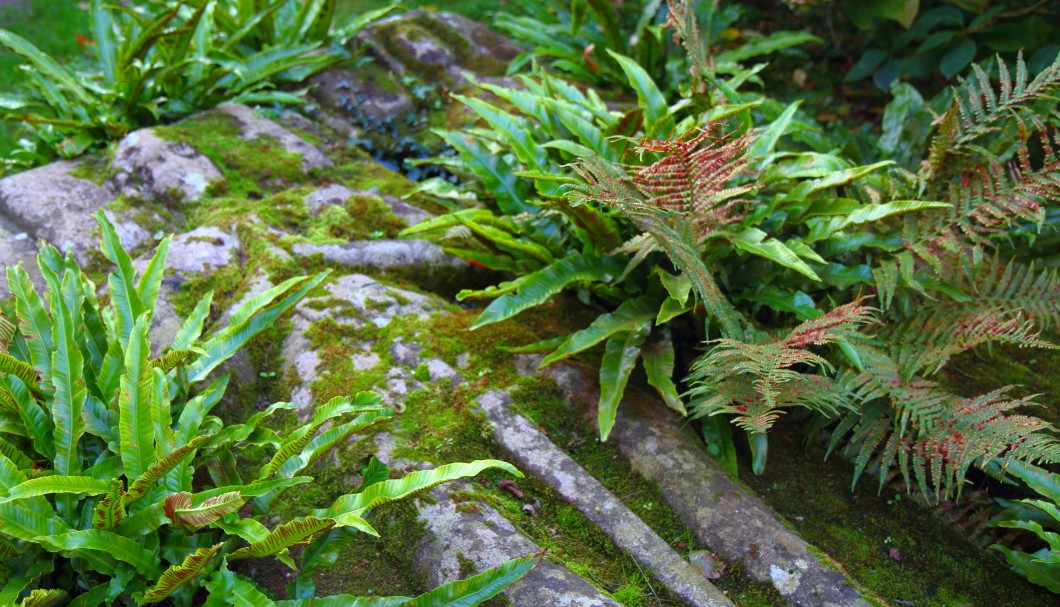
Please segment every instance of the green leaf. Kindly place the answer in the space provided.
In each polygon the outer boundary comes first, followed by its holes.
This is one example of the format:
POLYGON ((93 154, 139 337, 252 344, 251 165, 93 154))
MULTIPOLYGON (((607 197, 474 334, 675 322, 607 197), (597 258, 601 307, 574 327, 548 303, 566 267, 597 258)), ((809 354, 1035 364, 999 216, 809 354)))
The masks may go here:
POLYGON ((154 424, 152 415, 153 375, 149 358, 150 350, 147 335, 150 321, 146 314, 137 318, 128 338, 125 356, 125 369, 121 377, 121 386, 118 400, 120 449, 125 474, 127 478, 139 478, 155 463, 154 440, 154 424))
POLYGON ((26 541, 35 541, 36 537, 61 534, 71 530, 65 523, 51 512, 42 512, 27 508, 19 504, 7 502, 9 503, 0 503, 0 533, 9 537, 26 541))
POLYGON ((0 44, 26 59, 50 82, 73 94, 79 101, 87 106, 93 106, 94 99, 88 90, 81 85, 78 77, 69 70, 61 66, 45 53, 28 41, 4 29, 0 29, 0 44))
POLYGON ((675 353, 669 329, 663 329, 657 337, 643 346, 640 354, 649 385, 655 388, 668 407, 683 416, 687 414, 685 406, 678 393, 677 387, 673 380, 675 360, 675 353))
POLYGON ((789 248, 780 241, 755 228, 747 228, 737 236, 728 240, 734 245, 740 249, 767 259, 785 267, 792 269, 815 281, 821 280, 816 273, 789 248))
POLYGON ((91 525, 93 529, 113 530, 118 527, 127 515, 121 498, 124 491, 124 483, 119 479, 113 481, 106 495, 98 502, 93 510, 92 521, 91 525))
POLYGON ((618 406, 623 396, 628 379, 634 368, 642 345, 648 335, 647 327, 639 330, 617 333, 608 339, 600 369, 600 398, 598 408, 598 424, 601 441, 606 441, 615 422, 618 406))
POLYGON ((229 556, 230 560, 246 558, 271 556, 286 550, 292 546, 309 542, 316 534, 327 531, 336 525, 336 520, 328 518, 318 518, 310 516, 280 525, 273 530, 264 538, 245 547, 238 549, 229 556))
POLYGON ((754 433, 748 432, 747 435, 752 456, 752 470, 755 475, 759 475, 763 474, 765 470, 768 451, 768 435, 764 432, 756 432, 754 433))
POLYGON ((530 125, 526 119, 513 115, 479 99, 453 94, 452 98, 467 106, 481 118, 487 122, 492 129, 510 145, 512 151, 519 160, 529 168, 541 171, 546 171, 548 167, 547 154, 534 139, 530 125))
POLYGON ((7 496, 0 498, 0 503, 30 498, 43 495, 66 494, 98 495, 109 492, 114 481, 83 476, 66 476, 52 475, 27 480, 9 489, 7 496))
POLYGON ((245 580, 228 570, 226 563, 210 577, 205 586, 209 594, 205 603, 205 607, 275 607, 276 604, 263 593, 253 584, 245 580))
POLYGON ((223 329, 202 344, 203 354, 190 365, 187 370, 188 381, 193 384, 202 381, 217 367, 233 355, 252 337, 265 328, 271 325, 276 319, 324 281, 330 273, 330 269, 311 277, 298 277, 290 279, 251 298, 233 313, 228 326, 223 329))
POLYGON ((771 154, 780 138, 785 132, 792 122, 795 114, 801 102, 797 101, 788 105, 782 114, 767 126, 762 131, 749 146, 747 154, 750 159, 757 161, 755 165, 758 170, 764 170, 770 163, 770 158, 766 157, 771 154))
POLYGON ((102 234, 101 249, 105 256, 116 266, 108 278, 112 305, 116 313, 116 317, 119 341, 124 349, 128 345, 129 337, 138 318, 147 311, 136 288, 135 271, 130 258, 123 248, 114 227, 101 209, 92 215, 99 225, 102 234))
POLYGON ((141 476, 132 483, 122 499, 124 505, 130 504, 138 500, 159 480, 191 454, 201 445, 213 436, 205 434, 197 437, 190 442, 170 452, 146 469, 141 476))
POLYGON ((150 588, 141 596, 136 597, 137 604, 142 605, 156 603, 165 599, 187 582, 192 580, 201 573, 225 544, 220 543, 213 546, 200 548, 186 557, 181 564, 172 565, 163 572, 157 583, 150 588))
POLYGON ((508 586, 521 578, 539 562, 538 558, 525 557, 511 560, 497 568, 489 569, 468 579, 451 582, 403 604, 407 607, 473 607, 494 596, 508 586))
POLYGON ((607 53, 618 62, 625 74, 631 86, 637 94, 639 105, 644 109, 646 121, 645 136, 650 137, 661 136, 666 137, 676 130, 676 125, 669 113, 669 108, 665 97, 645 70, 638 63, 607 48, 607 53))
POLYGON ((29 386, 37 386, 38 375, 33 366, 18 359, 6 353, 0 352, 0 373, 5 373, 16 376, 24 383, 29 386))
POLYGON ((742 44, 730 50, 717 53, 712 58, 716 64, 731 63, 740 63, 750 58, 774 53, 785 48, 808 43, 823 43, 822 39, 805 31, 778 31, 765 35, 752 37, 742 44))
POLYGON ((480 315, 471 329, 508 319, 525 310, 544 303, 572 283, 587 281, 610 282, 622 274, 623 266, 613 258, 578 254, 574 254, 524 277, 515 293, 505 294, 493 301, 480 315))
POLYGON ((513 465, 497 460, 477 460, 469 463, 454 463, 441 466, 432 470, 424 470, 413 472, 400 479, 392 479, 369 486, 359 493, 349 494, 340 497, 327 509, 314 511, 314 516, 325 518, 335 518, 338 525, 345 525, 344 516, 348 514, 359 515, 367 510, 389 502, 400 500, 444 482, 476 475, 486 469, 499 468, 519 477, 524 476, 513 465))
MULTIPOLYGON (((53 468, 60 475, 73 475, 81 472, 81 455, 78 444, 86 428, 82 413, 87 394, 84 378, 84 361, 75 332, 81 324, 82 296, 79 273, 66 270, 61 281, 62 297, 51 297, 53 316, 53 341, 56 347, 52 355, 52 383, 55 389, 55 393, 51 411, 55 430, 54 440, 56 451, 53 468)), ((74 503, 69 499, 56 499, 60 512, 69 522, 74 513, 74 503)))
POLYGON ((51 326, 52 322, 26 271, 20 265, 7 268, 7 274, 9 289, 15 300, 17 315, 21 332, 25 338, 27 348, 30 354, 30 361, 39 373, 40 382, 50 382, 51 370, 51 353, 54 349, 51 326))
POLYGON ((110 531, 91 529, 62 534, 37 537, 35 541, 52 551, 97 551, 131 565, 142 575, 154 578, 160 574, 157 555, 141 547, 136 541, 110 531))
POLYGON ((711 415, 702 419, 702 429, 703 437, 707 447, 707 451, 731 477, 737 478, 739 474, 737 462, 737 454, 732 435, 732 427, 729 420, 724 415, 711 415))
POLYGON ((185 319, 177 333, 170 347, 175 351, 185 351, 189 348, 198 340, 202 333, 204 321, 209 314, 212 303, 213 291, 210 291, 198 302, 190 315, 185 319))
POLYGON ((651 297, 645 296, 635 299, 627 299, 614 312, 598 316, 588 328, 575 332, 554 351, 541 361, 539 369, 557 361, 565 359, 589 348, 621 332, 649 330, 656 315, 656 304, 651 297))
POLYGON ((949 79, 966 68, 976 56, 977 46, 973 39, 969 37, 964 37, 959 43, 949 49, 941 58, 939 64, 939 68, 944 77, 949 79))

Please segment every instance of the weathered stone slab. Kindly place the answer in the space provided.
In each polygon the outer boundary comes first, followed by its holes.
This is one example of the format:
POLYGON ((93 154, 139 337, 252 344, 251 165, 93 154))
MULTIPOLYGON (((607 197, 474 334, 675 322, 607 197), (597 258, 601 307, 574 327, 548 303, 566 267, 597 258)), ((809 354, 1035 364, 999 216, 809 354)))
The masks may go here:
POLYGON ((187 201, 197 201, 203 196, 209 186, 223 180, 222 173, 211 161, 186 142, 169 141, 159 137, 153 128, 145 128, 130 133, 120 141, 115 149, 112 167, 118 171, 112 180, 117 189, 125 194, 149 199, 176 195, 187 201))
MULTIPOLYGON (((98 238, 97 224, 89 215, 105 206, 113 197, 109 190, 88 180, 70 175, 80 165, 73 161, 60 161, 0 179, 0 209, 20 233, 24 231, 31 240, 43 239, 63 250, 71 250, 80 261, 85 261, 85 252, 97 248, 98 238)), ((126 242, 126 246, 136 246, 126 242)))
POLYGON ((636 515, 580 466, 558 448, 527 419, 509 410, 510 398, 505 392, 494 391, 482 395, 477 402, 492 424, 494 440, 513 458, 521 469, 532 474, 550 486, 608 535, 618 547, 626 551, 642 566, 649 571, 674 594, 690 606, 733 607, 731 601, 700 574, 636 515))
POLYGON ((212 110, 235 117, 240 123, 241 137, 249 140, 264 136, 275 139, 287 151, 299 155, 302 159, 302 169, 307 172, 313 169, 330 166, 334 163, 326 155, 304 140, 275 122, 257 115, 252 108, 241 104, 225 103, 212 110))
POLYGON ((771 582, 776 589, 797 607, 868 607, 869 603, 863 599, 842 573, 818 558, 805 542, 786 527, 768 507, 729 478, 705 451, 701 441, 686 427, 680 426, 674 416, 659 403, 654 408, 642 402, 622 402, 613 436, 635 470, 659 484, 669 504, 675 508, 697 538, 728 559, 742 558, 749 576, 757 580, 771 582))
MULTIPOLYGON (((426 574, 431 585, 436 586, 469 576, 465 568, 469 564, 476 574, 512 559, 539 552, 540 548, 494 509, 482 503, 458 505, 450 496, 451 492, 461 489, 461 484, 451 483, 430 491, 433 503, 417 502, 420 520, 425 524, 428 534, 416 547, 413 565, 426 574)), ((521 579, 507 588, 503 593, 514 607, 618 607, 618 603, 563 566, 543 560, 521 579)))
MULTIPOLYGON (((763 502, 729 477, 706 452, 700 439, 659 401, 626 397, 619 406, 617 421, 610 435, 636 471, 658 484, 669 504, 675 509, 698 540, 729 561, 742 560, 748 575, 756 581, 771 584, 796 607, 866 607, 870 605, 851 584, 844 574, 818 558, 807 543, 790 530, 763 502)), ((568 363, 557 363, 546 368, 541 374, 552 378, 565 393, 591 399, 598 398, 597 379, 587 370, 568 363)), ((531 375, 541 359, 537 356, 522 356, 519 361, 519 371, 531 375)))
MULTIPOLYGON (((400 318, 426 319, 430 314, 444 305, 440 300, 418 293, 386 286, 367 276, 354 274, 340 277, 325 285, 326 295, 305 299, 296 306, 291 317, 292 331, 284 341, 282 355, 287 369, 297 380, 290 399, 302 414, 309 413, 312 402, 311 385, 320 377, 318 367, 320 359, 306 333, 313 323, 327 318, 341 325, 358 328, 368 325, 383 327, 400 318)), ((422 386, 406 368, 394 367, 387 376, 387 385, 377 387, 388 403, 400 403, 408 392, 422 386)), ((379 362, 377 355, 370 350, 374 343, 345 343, 361 350, 354 353, 352 362, 356 368, 365 369, 379 362)), ((414 356, 409 360, 418 363, 418 359, 414 356)))
POLYGON ((380 240, 376 241, 355 241, 339 244, 323 244, 297 243, 291 248, 297 257, 308 257, 319 253, 328 262, 348 267, 369 268, 388 270, 403 268, 421 268, 431 272, 440 268, 470 269, 470 264, 445 252, 440 246, 426 240, 380 240))

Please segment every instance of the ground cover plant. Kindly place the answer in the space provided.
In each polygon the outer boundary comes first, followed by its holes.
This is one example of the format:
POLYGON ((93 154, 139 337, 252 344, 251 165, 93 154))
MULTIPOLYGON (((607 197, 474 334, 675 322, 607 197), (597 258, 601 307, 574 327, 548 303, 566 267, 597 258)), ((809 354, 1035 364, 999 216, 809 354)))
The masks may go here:
POLYGON ((293 86, 347 54, 340 44, 393 7, 365 12, 333 28, 335 3, 327 0, 237 2, 233 0, 155 0, 128 6, 91 1, 88 10, 92 37, 87 39, 94 61, 88 65, 64 65, 16 33, 0 29, 0 45, 22 58, 25 77, 20 90, 7 92, 0 98, 0 118, 21 124, 23 139, 7 160, 22 166, 35 166, 57 156, 72 157, 139 127, 173 120, 227 101, 263 104, 303 104, 302 91, 283 90, 283 85, 293 86))
POLYGON ((416 598, 397 597, 365 599, 343 595, 316 600, 313 573, 334 563, 337 551, 360 533, 377 534, 364 517, 371 510, 445 482, 497 467, 521 477, 513 466, 495 459, 452 464, 391 479, 390 468, 373 459, 357 489, 304 515, 269 527, 262 523, 271 502, 289 488, 313 481, 304 471, 341 442, 395 415, 378 394, 366 392, 332 399, 312 411, 307 421, 281 436, 265 422, 294 406, 278 402, 229 427, 210 412, 223 398, 229 376, 213 377, 212 373, 250 339, 327 278, 327 273, 290 279, 251 298, 233 312, 227 326, 202 337, 212 298, 208 296, 197 305, 163 355, 152 357, 149 327, 161 284, 170 239, 164 239, 139 278, 112 225, 99 212, 103 254, 114 267, 108 278, 109 302, 101 305, 94 284, 71 258, 46 245, 39 255, 39 268, 48 287, 42 299, 21 265, 6 269, 12 298, 0 307, 0 530, 3 570, 0 604, 32 605, 195 604, 307 605, 311 604, 376 605, 477 605, 526 573, 536 559, 520 558, 466 580, 449 584, 416 598), (242 559, 274 556, 298 572, 288 590, 291 600, 274 601, 236 569, 242 559), (272 452, 248 479, 240 477, 235 451, 253 447, 272 452), (298 564, 290 557, 289 548, 305 544, 298 564))
POLYGON ((585 330, 516 350, 546 352, 543 366, 601 345, 599 433, 606 440, 625 386, 640 359, 647 380, 672 408, 703 420, 702 431, 714 455, 736 468, 731 425, 746 431, 754 472, 765 469, 769 428, 786 409, 811 409, 831 435, 831 449, 849 453, 858 476, 870 469, 883 483, 892 469, 930 500, 959 495, 973 467, 1001 478, 1010 462, 1055 463, 1060 452, 1052 426, 1023 412, 1035 402, 1006 388, 971 397, 956 397, 931 378, 956 354, 991 342, 1055 348, 1038 334, 1060 321, 1055 254, 1033 236, 1050 222, 1060 190, 1055 92, 1060 88, 1060 59, 1031 75, 1021 55, 1011 66, 1001 59, 970 69, 934 118, 914 88, 891 107, 881 162, 857 166, 793 103, 783 104, 747 87, 761 67, 722 77, 703 43, 695 2, 670 2, 668 23, 686 50, 687 95, 675 98, 635 61, 608 47, 636 102, 614 112, 593 90, 578 89, 543 72, 520 77, 520 88, 480 87, 500 101, 457 96, 486 126, 459 133, 439 131, 458 153, 435 161, 468 178, 486 207, 459 210, 411 229, 406 234, 431 237, 478 264, 516 274, 516 279, 460 297, 492 299, 474 326, 506 320, 566 289, 605 309, 585 330), (691 360, 672 344, 674 332, 696 335, 705 353, 691 360))

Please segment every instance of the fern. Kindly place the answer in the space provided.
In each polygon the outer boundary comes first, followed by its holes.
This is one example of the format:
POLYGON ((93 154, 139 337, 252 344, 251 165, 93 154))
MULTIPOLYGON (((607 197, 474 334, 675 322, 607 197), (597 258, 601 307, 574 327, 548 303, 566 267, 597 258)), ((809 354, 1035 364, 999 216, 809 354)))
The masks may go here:
POLYGON ((751 433, 765 433, 778 417, 782 409, 798 406, 833 415, 847 404, 843 394, 835 390, 834 382, 826 375, 806 373, 804 369, 813 368, 828 372, 834 371, 834 367, 828 359, 808 348, 841 342, 857 326, 872 321, 872 311, 859 300, 839 307, 815 319, 804 322, 782 337, 763 343, 747 343, 731 339, 714 340, 712 349, 693 364, 689 375, 692 418, 723 413, 735 415, 734 423, 751 433))
POLYGON ((1060 57, 1030 81, 1021 51, 1017 58, 1014 77, 1000 56, 996 60, 999 81, 996 90, 985 70, 979 65, 973 65, 973 77, 965 80, 954 90, 954 102, 941 119, 938 134, 931 144, 927 167, 933 173, 942 167, 947 157, 971 146, 974 142, 987 134, 999 131, 1001 124, 1019 114, 1033 103, 1041 99, 1050 97, 1052 93, 1060 88, 1060 57))

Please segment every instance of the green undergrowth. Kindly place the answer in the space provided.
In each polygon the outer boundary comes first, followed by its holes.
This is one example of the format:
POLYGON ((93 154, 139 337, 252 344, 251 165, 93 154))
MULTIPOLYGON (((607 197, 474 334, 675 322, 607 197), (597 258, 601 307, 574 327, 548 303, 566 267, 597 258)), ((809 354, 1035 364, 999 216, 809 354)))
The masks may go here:
MULTIPOLYGON (((985 349, 972 351, 959 355, 945 368, 943 380, 953 392, 970 397, 1007 386, 1014 386, 1013 395, 1038 394, 1036 401, 1042 405, 1024 411, 1060 427, 1060 349, 1020 348, 1012 346, 999 346, 990 351, 985 349)), ((1043 336, 1053 343, 1060 343, 1060 336, 1054 334, 1043 336)))
POLYGON ((886 487, 877 496, 875 479, 865 477, 851 492, 852 472, 850 463, 836 457, 825 460, 822 446, 801 444, 801 435, 792 422, 783 420, 770 435, 770 463, 762 476, 744 475, 743 480, 793 527, 798 534, 841 564, 851 577, 892 604, 914 604, 918 607, 988 607, 1000 605, 1053 605, 1053 596, 1014 573, 993 554, 969 543, 961 533, 928 513, 912 499, 886 487))

